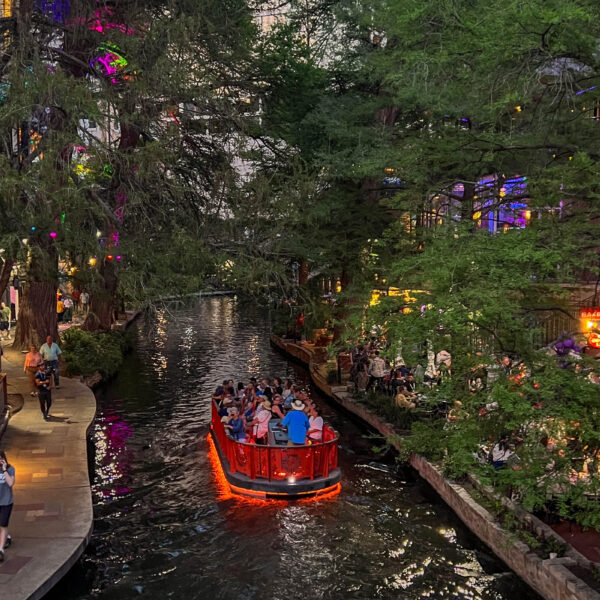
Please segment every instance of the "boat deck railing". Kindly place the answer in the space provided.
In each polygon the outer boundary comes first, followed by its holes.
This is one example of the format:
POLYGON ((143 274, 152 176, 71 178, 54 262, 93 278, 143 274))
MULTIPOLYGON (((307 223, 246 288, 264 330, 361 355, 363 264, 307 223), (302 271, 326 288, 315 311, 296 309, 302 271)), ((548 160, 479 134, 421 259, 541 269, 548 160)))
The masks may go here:
POLYGON ((262 479, 270 481, 293 481, 303 479, 312 480, 329 476, 330 472, 338 467, 338 433, 330 427, 324 424, 322 442, 316 442, 306 445, 262 445, 234 440, 228 435, 219 415, 218 405, 212 401, 212 428, 224 456, 228 460, 231 472, 241 473, 252 479, 262 479))

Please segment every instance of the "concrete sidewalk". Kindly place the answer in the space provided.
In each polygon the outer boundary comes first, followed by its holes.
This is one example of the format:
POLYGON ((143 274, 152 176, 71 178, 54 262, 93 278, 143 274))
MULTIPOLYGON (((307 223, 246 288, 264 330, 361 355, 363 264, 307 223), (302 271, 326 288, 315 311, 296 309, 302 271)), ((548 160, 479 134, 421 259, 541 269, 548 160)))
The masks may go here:
POLYGON ((92 391, 78 380, 61 377, 59 389, 52 392, 53 402, 49 421, 43 421, 37 397, 30 397, 27 377, 23 370, 24 354, 3 345, 2 371, 8 374, 8 394, 21 393, 24 399, 23 409, 12 417, 0 442, 0 447, 6 450, 9 462, 16 468, 15 503, 9 529, 14 542, 6 552, 6 561, 0 565, 0 598, 8 600, 32 600, 40 598, 65 574, 81 555, 89 540, 93 524, 92 502, 87 460, 86 433, 95 416, 96 402, 92 391))

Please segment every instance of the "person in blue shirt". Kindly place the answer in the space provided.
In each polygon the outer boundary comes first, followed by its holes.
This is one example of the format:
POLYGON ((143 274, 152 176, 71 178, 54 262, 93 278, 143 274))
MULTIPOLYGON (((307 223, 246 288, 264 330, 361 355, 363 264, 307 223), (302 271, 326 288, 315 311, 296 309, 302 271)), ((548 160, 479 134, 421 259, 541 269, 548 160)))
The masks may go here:
POLYGON ((230 411, 230 417, 228 421, 224 426, 226 428, 230 430, 230 434, 233 439, 239 441, 245 441, 246 439, 244 421, 240 416, 238 408, 231 408, 230 411))
POLYGON ((281 424, 283 427, 287 427, 288 431, 288 445, 304 445, 306 441, 306 435, 310 426, 309 419, 303 411, 305 407, 304 403, 301 400, 297 399, 291 403, 292 410, 286 415, 281 424))

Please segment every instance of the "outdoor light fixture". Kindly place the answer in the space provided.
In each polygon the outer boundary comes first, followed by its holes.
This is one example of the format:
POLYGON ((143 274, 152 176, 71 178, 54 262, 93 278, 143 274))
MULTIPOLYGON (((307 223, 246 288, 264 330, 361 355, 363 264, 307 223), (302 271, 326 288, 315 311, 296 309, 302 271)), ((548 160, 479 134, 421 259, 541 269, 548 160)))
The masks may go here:
POLYGON ((50 232, 49 235, 52 239, 55 239, 57 237, 57 233, 55 232, 50 232))

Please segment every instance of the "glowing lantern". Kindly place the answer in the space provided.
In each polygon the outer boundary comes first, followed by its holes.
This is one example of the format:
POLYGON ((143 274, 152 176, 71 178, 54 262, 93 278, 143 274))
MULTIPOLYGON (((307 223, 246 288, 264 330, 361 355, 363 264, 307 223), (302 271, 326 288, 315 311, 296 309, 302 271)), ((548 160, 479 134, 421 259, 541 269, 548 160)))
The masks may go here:
POLYGON ((598 349, 600 349, 600 333, 596 332, 593 332, 589 334, 588 339, 588 345, 593 348, 598 349))

